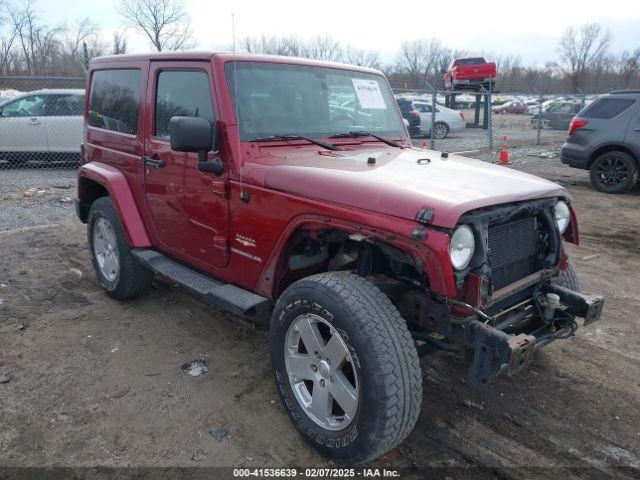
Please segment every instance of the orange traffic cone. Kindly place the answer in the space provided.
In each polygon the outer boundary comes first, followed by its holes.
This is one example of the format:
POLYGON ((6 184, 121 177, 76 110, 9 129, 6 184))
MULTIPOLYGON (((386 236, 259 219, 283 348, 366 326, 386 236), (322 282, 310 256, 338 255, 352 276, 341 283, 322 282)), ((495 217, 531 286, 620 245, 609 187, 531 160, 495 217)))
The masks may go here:
POLYGON ((508 137, 504 135, 503 139, 503 143, 500 148, 499 151, 498 159, 497 163, 501 165, 505 165, 510 164, 509 154, 508 149, 508 137))
POLYGON ((422 141, 421 146, 422 149, 426 149, 428 148, 428 144, 427 141, 422 141))

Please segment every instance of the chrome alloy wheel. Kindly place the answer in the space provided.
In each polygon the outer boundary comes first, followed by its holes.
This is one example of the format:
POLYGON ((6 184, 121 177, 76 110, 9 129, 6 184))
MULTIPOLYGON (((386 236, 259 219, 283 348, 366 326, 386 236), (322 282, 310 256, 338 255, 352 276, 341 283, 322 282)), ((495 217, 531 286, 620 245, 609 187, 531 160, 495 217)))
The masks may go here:
POLYGON ((432 135, 433 135, 435 139, 442 139, 446 138, 448 132, 447 129, 446 125, 442 124, 437 124, 433 126, 433 131, 432 135))
POLYGON ((347 427, 353 420, 357 411, 359 400, 359 384, 354 363, 348 348, 340 333, 326 320, 314 314, 303 314, 293 320, 287 332, 285 346, 285 366, 293 393, 300 406, 309 418, 324 429, 338 431, 347 427))
POLYGON ((110 282, 114 281, 118 278, 119 272, 119 256, 115 233, 111 224, 106 218, 101 217, 96 220, 93 230, 93 252, 99 269, 104 278, 110 282))

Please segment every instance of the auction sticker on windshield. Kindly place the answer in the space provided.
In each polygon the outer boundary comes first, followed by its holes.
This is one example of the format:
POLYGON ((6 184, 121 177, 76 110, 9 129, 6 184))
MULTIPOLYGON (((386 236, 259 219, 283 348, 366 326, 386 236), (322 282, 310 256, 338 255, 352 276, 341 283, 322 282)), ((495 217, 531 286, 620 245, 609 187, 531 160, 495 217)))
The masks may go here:
POLYGON ((387 109, 386 105, 377 81, 368 79, 357 79, 353 78, 352 81, 359 101, 362 108, 369 109, 387 109))

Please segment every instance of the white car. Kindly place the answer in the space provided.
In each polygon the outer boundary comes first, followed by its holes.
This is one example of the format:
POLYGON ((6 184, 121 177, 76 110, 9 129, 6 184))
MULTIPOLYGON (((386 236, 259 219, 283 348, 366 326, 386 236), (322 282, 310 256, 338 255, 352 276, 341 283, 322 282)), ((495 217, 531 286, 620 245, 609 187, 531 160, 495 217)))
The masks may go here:
MULTIPOLYGON (((436 139, 442 139, 447 137, 450 132, 456 132, 464 130, 466 126, 463 112, 450 109, 440 105, 436 105, 435 119, 435 123, 433 127, 433 137, 436 139)), ((421 121, 421 133, 428 136, 431 132, 432 116, 432 102, 413 101, 414 107, 419 113, 421 121)))
POLYGON ((83 137, 83 116, 85 91, 81 89, 48 89, 24 93, 0 104, 0 157, 15 165, 32 159, 43 160, 78 159, 83 137))

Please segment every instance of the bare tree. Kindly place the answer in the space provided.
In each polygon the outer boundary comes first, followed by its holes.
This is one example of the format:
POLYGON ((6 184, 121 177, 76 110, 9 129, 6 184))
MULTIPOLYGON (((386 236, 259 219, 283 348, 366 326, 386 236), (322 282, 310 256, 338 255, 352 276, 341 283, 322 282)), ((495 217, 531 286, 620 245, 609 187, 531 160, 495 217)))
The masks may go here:
POLYGON ((611 34, 607 31, 603 30, 599 24, 593 23, 587 23, 578 28, 571 26, 566 29, 559 42, 559 47, 560 65, 570 82, 573 89, 576 90, 584 85, 585 78, 588 73, 589 69, 598 63, 606 53, 611 42, 611 34))
POLYGON ((365 67, 379 69, 381 68, 381 64, 379 55, 377 52, 358 49, 352 46, 348 46, 344 49, 343 60, 344 62, 350 64, 365 67))
POLYGON ((343 55, 342 48, 338 40, 328 36, 318 36, 310 39, 306 42, 303 51, 303 56, 312 59, 330 61, 340 61, 343 55))
POLYGON ((15 62, 15 55, 13 51, 13 47, 17 37, 17 31, 13 22, 9 22, 4 14, 4 10, 8 5, 4 2, 0 2, 0 6, 3 10, 3 14, 0 17, 0 25, 4 26, 7 25, 8 29, 3 29, 2 35, 0 35, 0 72, 7 74, 11 68, 11 64, 15 62))
POLYGON ((44 74, 48 67, 52 65, 53 60, 58 57, 61 49, 60 34, 65 30, 60 25, 50 28, 40 22, 31 1, 27 1, 22 7, 9 6, 7 10, 10 20, 16 32, 16 38, 21 50, 26 72, 30 74, 44 74))
POLYGON ((640 86, 640 47, 632 52, 623 51, 617 63, 617 72, 620 78, 621 87, 624 89, 640 86))
POLYGON ((397 69, 408 75, 414 87, 423 88, 426 81, 434 81, 442 69, 444 64, 448 62, 451 56, 451 51, 443 46, 440 40, 435 38, 402 42, 398 57, 397 64, 397 69))
POLYGON ((62 36, 60 57, 57 68, 60 71, 66 74, 71 74, 78 71, 78 66, 82 69, 86 68, 86 61, 94 57, 104 55, 105 47, 98 24, 94 22, 89 18, 85 18, 69 28, 65 29, 62 36))
POLYGON ((116 31, 113 33, 112 54, 117 55, 123 54, 127 53, 127 40, 124 29, 120 31, 116 31))
POLYGON ((193 44, 193 36, 190 25, 190 20, 183 0, 122 0, 120 12, 131 26, 143 32, 149 39, 156 51, 172 51, 190 48, 193 44))
POLYGON ((295 35, 285 36, 263 35, 259 37, 245 37, 240 42, 240 48, 245 51, 251 53, 256 53, 272 55, 293 56, 302 56, 303 50, 303 41, 295 35))

